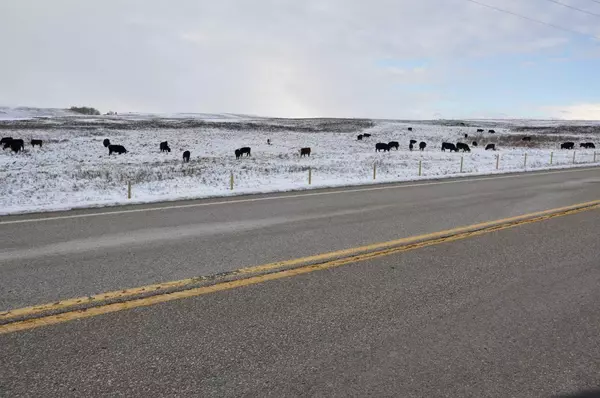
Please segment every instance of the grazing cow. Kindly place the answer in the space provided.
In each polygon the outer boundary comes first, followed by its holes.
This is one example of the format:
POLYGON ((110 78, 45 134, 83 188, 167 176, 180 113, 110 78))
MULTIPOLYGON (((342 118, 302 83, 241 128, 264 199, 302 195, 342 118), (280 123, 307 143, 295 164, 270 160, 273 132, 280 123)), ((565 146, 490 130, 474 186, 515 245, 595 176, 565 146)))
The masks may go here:
POLYGON ((11 137, 2 137, 4 138, 0 139, 0 144, 3 145, 7 143, 8 142, 12 141, 14 139, 11 137))
POLYGON ((108 139, 104 139, 103 142, 104 147, 107 148, 110 144, 110 140, 108 139))
POLYGON ((364 138, 368 138, 371 137, 371 134, 367 133, 364 133, 363 136, 364 138))
POLYGON ((241 156, 241 151, 238 149, 236 149, 235 152, 236 159, 239 159, 241 156))
POLYGON ((42 140, 36 139, 32 139, 31 142, 30 141, 32 147, 35 147, 37 145, 41 147, 42 147, 42 140))
POLYGON ((412 127, 408 127, 408 131, 413 131, 413 128, 412 127))
POLYGON ((472 144, 472 146, 477 147, 478 145, 479 144, 475 141, 473 141, 472 144))
POLYGON ((574 143, 572 142, 566 142, 562 144, 561 145, 561 149, 568 149, 566 150, 574 149, 574 143))
POLYGON ((311 149, 310 147, 300 148, 300 155, 301 157, 305 156, 309 156, 309 158, 311 153, 311 149))
POLYGON ((468 138, 468 134, 465 133, 464 136, 465 139, 468 138))
POLYGON ((477 129, 477 133, 483 133, 484 131, 484 129, 477 129))
POLYGON ((112 145, 112 144, 108 146, 109 151, 109 155, 112 155, 113 152, 119 154, 127 153, 127 151, 124 146, 120 145, 112 145))
POLYGON ((363 135, 358 135, 357 138, 358 141, 363 140, 363 135))
POLYGON ((495 148, 495 144, 488 144, 485 148, 485 150, 495 150, 493 151, 497 150, 495 148))
POLYGON ((489 132, 488 133, 494 134, 495 132, 495 130, 491 129, 487 131, 489 132))
POLYGON ((6 141, 5 140, 3 149, 7 149, 9 148, 13 150, 14 152, 18 152, 20 150, 24 150, 24 143, 23 139, 11 139, 10 141, 6 141), (15 149, 15 148, 20 148, 16 150, 15 149))
POLYGON ((388 143, 388 146, 391 148, 389 149, 394 148, 397 150, 399 149, 399 143, 395 141, 392 141, 388 143))
POLYGON ((456 144, 457 150, 457 151, 462 150, 464 152, 470 152, 470 147, 467 145, 469 144, 461 143, 460 142, 456 144))
POLYGON ((581 147, 588 149, 595 149, 595 144, 591 142, 586 142, 588 143, 581 143, 580 146, 581 147))
POLYGON ((410 140, 410 144, 414 144, 413 145, 417 143, 417 141, 412 139, 410 140))
POLYGON ((267 145, 271 145, 271 140, 269 139, 267 139, 267 145))
POLYGON ((23 144, 20 142, 18 142, 23 140, 13 140, 9 142, 10 147, 13 152, 18 153, 21 149, 21 151, 24 150, 23 144))
POLYGON ((187 150, 183 152, 183 162, 185 163, 189 162, 190 158, 190 151, 187 150))
POLYGON ((160 143, 160 151, 163 152, 171 152, 170 148, 167 141, 160 143))
POLYGON ((249 147, 243 147, 239 149, 240 153, 240 156, 243 156, 245 153, 247 156, 251 156, 251 148, 249 147))
POLYGON ((522 138, 522 141, 526 141, 530 142, 532 139, 530 136, 526 136, 522 138))
POLYGON ((421 151, 425 151, 423 150, 425 149, 427 145, 426 142, 420 142, 419 144, 419 148, 421 151))
POLYGON ((456 146, 454 144, 445 142, 441 144, 443 145, 442 146, 441 150, 445 152, 446 148, 447 149, 451 151, 458 152, 458 150, 456 146))
POLYGON ((388 144, 384 143, 377 143, 376 146, 376 152, 382 151, 387 152, 389 152, 390 148, 388 144))
POLYGON ((414 145, 415 144, 411 143, 409 145, 409 150, 412 151, 413 151, 414 147, 414 145))

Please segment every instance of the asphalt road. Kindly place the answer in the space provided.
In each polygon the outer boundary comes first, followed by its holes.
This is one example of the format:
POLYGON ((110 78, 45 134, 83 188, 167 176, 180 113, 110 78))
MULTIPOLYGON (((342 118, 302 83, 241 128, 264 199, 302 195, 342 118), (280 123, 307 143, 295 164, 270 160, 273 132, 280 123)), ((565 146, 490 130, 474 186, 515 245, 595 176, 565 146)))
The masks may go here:
POLYGON ((471 178, 416 184, 403 184, 252 197, 172 203, 121 208, 81 210, 72 212, 8 217, 0 217, 0 311, 142 285, 203 275, 384 241, 593 200, 600 199, 600 168, 553 173, 534 173, 486 178, 471 178))
POLYGON ((600 394, 600 263, 598 259, 600 210, 593 210, 330 269, 242 288, 0 336, 0 396, 38 396, 51 397, 86 396, 266 396, 489 397, 548 397, 594 389, 600 394))

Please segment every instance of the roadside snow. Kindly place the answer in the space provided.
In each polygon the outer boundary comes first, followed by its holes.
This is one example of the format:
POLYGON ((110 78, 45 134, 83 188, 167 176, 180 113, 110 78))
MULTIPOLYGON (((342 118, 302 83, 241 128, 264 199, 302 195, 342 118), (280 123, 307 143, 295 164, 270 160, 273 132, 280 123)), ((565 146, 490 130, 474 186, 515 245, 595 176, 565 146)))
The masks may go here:
MULTIPOLYGON (((356 141, 357 132, 337 132, 273 131, 272 127, 264 130, 232 130, 221 127, 212 129, 164 129, 130 130, 99 129, 63 130, 52 127, 47 129, 3 131, 2 134, 26 139, 25 153, 13 154, 8 150, 0 151, 0 214, 69 209, 79 207, 99 206, 282 191, 384 182, 445 178, 467 175, 478 175, 550 168, 550 155, 553 151, 553 168, 564 168, 591 164, 594 160, 594 150, 576 150, 573 165, 573 151, 557 151, 555 142, 541 143, 539 148, 499 146, 499 152, 485 151, 482 147, 489 142, 500 142, 512 134, 508 127, 496 127, 497 134, 476 134, 474 127, 455 127, 432 124, 379 121, 366 131, 374 135, 362 141, 356 141), (440 152, 441 141, 470 143, 475 139, 480 145, 469 153, 440 152), (129 154, 109 156, 102 144, 103 138, 109 138, 113 144, 123 144, 129 154), (375 153, 375 142, 400 141, 400 151, 375 153), (408 150, 408 141, 413 138, 428 143, 425 152, 408 150), (233 151, 242 146, 252 146, 252 156, 236 160, 233 151), (168 141, 173 152, 162 154, 158 149, 160 141, 168 141), (44 139, 43 148, 31 148, 28 143, 31 138, 44 139), (191 162, 183 165, 181 158, 183 150, 191 150, 191 162), (300 158, 300 147, 312 147, 311 157, 300 158), (127 182, 132 182, 132 200, 127 199, 127 182), (312 169, 312 185, 308 185, 308 168, 312 169), (230 190, 230 174, 234 175, 234 190, 230 190), (497 154, 500 158, 498 171, 495 164, 497 154), (376 165, 376 181, 373 180, 373 166, 376 165), (414 127, 413 133, 406 131, 409 125, 414 127), (420 161, 423 175, 418 175, 420 161), (463 172, 459 171, 463 157, 463 172), (265 144, 270 137, 272 145, 265 144)), ((581 141, 595 141, 593 137, 581 137, 581 141)))

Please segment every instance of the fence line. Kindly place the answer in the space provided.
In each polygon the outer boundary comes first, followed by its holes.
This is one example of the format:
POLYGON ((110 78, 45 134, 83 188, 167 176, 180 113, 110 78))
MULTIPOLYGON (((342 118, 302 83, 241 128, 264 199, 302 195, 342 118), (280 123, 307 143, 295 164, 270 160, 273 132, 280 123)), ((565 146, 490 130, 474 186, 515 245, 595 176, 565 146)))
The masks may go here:
MULTIPOLYGON (((419 159, 418 163, 417 176, 422 177, 425 173, 427 163, 433 164, 440 163, 448 164, 448 162, 440 159, 440 161, 433 160, 429 162, 424 162, 423 159, 419 159)), ((586 155, 593 156, 593 161, 583 161, 577 162, 576 151, 573 151, 573 155, 571 161, 564 162, 563 165, 574 164, 590 164, 597 163, 597 151, 586 155)), ((517 171, 522 170, 526 171, 528 168, 528 153, 524 153, 522 169, 518 167, 511 167, 505 170, 512 170, 517 171)), ((131 200, 132 196, 133 184, 131 180, 127 180, 127 198, 131 200)), ((234 172, 232 171, 229 175, 229 190, 234 190, 235 181, 234 172)), ((460 159, 460 168, 459 174, 464 173, 468 163, 465 163, 464 154, 460 159)), ((308 185, 312 185, 313 175, 312 167, 308 167, 307 171, 308 173, 308 185)), ((373 162, 372 179, 377 181, 377 162, 373 162)), ((495 170, 500 170, 500 154, 496 154, 495 170)), ((539 157, 537 157, 538 162, 529 167, 529 171, 536 168, 535 164, 539 165, 543 168, 543 157, 541 163, 539 157)), ((551 166, 555 165, 554 152, 550 153, 549 165, 551 166)), ((439 169, 440 170, 451 171, 453 167, 449 168, 439 169)), ((295 171, 291 173, 279 173, 286 175, 294 175, 295 171)), ((518 164, 514 159, 512 163, 514 165, 518 164)), ((440 175, 445 175, 449 173, 440 173, 440 175)), ((410 178, 410 173, 405 176, 410 178)), ((557 162, 556 166, 561 166, 557 162)), ((486 170, 491 172, 491 169, 486 170)), ((476 163, 480 165, 482 163, 476 163)))

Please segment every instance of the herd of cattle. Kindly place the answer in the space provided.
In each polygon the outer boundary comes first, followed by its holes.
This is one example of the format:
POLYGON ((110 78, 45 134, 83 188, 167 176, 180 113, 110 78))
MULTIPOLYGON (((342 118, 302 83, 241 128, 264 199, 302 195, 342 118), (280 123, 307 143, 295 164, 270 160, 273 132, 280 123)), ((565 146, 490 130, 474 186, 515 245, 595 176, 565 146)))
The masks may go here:
MULTIPOLYGON (((24 150, 25 145, 23 139, 15 139, 11 137, 5 137, 0 140, 0 145, 3 145, 4 150, 10 148, 13 152, 17 153, 24 150)), ((460 152, 458 151, 470 152, 471 148, 468 144, 461 142, 455 143, 443 142, 441 146, 441 151, 460 152)), ((114 153, 119 154, 129 153, 124 146, 111 144, 108 138, 103 140, 104 147, 108 149, 110 156, 114 153)), ((396 141, 391 141, 387 143, 380 142, 375 144, 375 148, 376 152, 384 151, 388 152, 393 148, 399 150, 400 144, 396 141)), ((236 159, 239 159, 245 155, 251 156, 251 147, 242 147, 234 151, 236 159)), ((160 142, 159 148, 161 152, 171 152, 168 141, 160 142)), ((563 142, 559 148, 569 150, 574 149, 575 142, 563 142)), ((300 157, 311 156, 311 147, 300 148, 300 157)), ((595 144, 590 141, 585 143, 580 143, 580 148, 591 149, 595 149, 595 144)), ((30 141, 32 147, 38 146, 42 147, 43 141, 35 138, 30 141)), ((191 154, 189 150, 183 151, 183 162, 189 162, 191 154)), ((372 136, 371 134, 365 133, 357 136, 357 140, 361 141, 372 136)), ((418 145, 420 151, 424 151, 427 146, 427 142, 421 141, 418 145)), ((409 142, 409 150, 412 151, 417 143, 417 141, 412 139, 409 142)), ((496 150, 495 144, 490 143, 485 146, 485 150, 496 150)), ((524 136, 521 141, 530 141, 533 139, 529 136, 524 136)), ((472 141, 471 146, 478 147, 477 141, 472 141)), ((477 129, 477 133, 483 133, 484 129, 477 129)), ((490 129, 488 133, 494 134, 496 130, 490 129)), ((268 139, 266 144, 271 145, 270 139, 268 139)), ((408 127, 408 131, 413 131, 412 127, 408 127)), ((468 138, 468 134, 464 134, 464 139, 468 138)))
MULTIPOLYGON (((447 142, 443 142, 441 146, 442 151, 458 152, 462 150, 464 152, 470 152, 471 150, 468 144, 460 142, 455 144, 447 142)), ((375 151, 378 152, 382 151, 389 152, 392 148, 399 149, 399 144, 396 140, 386 143, 375 143, 375 151)), ((566 150, 574 149, 576 143, 572 142, 566 142, 561 144, 561 149, 568 149, 566 150)), ((595 149, 595 144, 591 142, 587 142, 585 143, 580 143, 580 147, 586 149, 595 149)), ((371 134, 361 134, 357 136, 357 141, 362 141, 366 138, 371 137, 371 134)), ((488 143, 485 147, 485 150, 496 150, 496 146, 492 143, 488 143)), ((409 150, 412 151, 417 141, 412 139, 409 142, 409 150)), ((427 146, 426 142, 419 142, 419 150, 423 151, 427 146)), ((523 136, 521 141, 528 142, 532 142, 532 136, 523 136)), ((478 146, 478 142, 473 140, 471 144, 474 148, 478 146)), ((477 129, 477 133, 483 133, 485 129, 477 129)), ((496 130, 490 129, 488 133, 494 134, 496 130)), ((408 131, 412 132, 414 130, 409 126, 408 131)), ((469 138, 468 134, 464 134, 465 139, 469 138)))

